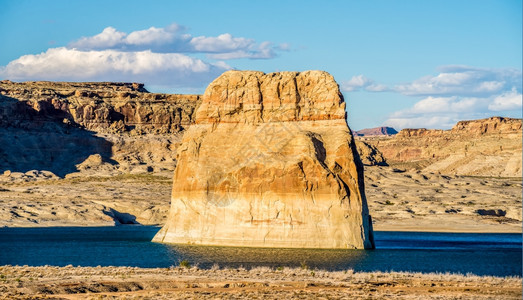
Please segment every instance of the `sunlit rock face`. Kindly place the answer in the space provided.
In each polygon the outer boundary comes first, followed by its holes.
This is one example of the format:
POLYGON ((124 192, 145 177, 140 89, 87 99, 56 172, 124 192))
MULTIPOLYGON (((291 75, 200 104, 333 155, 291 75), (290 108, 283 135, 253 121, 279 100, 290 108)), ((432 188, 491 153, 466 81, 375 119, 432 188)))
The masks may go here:
MULTIPOLYGON (((394 165, 421 170, 428 173, 438 173, 452 175, 498 177, 522 177, 522 120, 518 119, 499 117, 490 117, 490 118, 466 121, 459 121, 451 130, 427 129, 403 129, 396 135, 390 138, 365 140, 369 145, 381 153, 386 162, 394 165)), ((379 157, 379 154, 370 158, 379 157)))
POLYGON ((257 247, 334 248, 374 248, 372 226, 364 193, 363 170, 352 136, 345 119, 345 104, 337 83, 330 74, 321 71, 265 73, 249 71, 228 71, 212 82, 206 90, 201 104, 196 113, 195 123, 187 129, 177 153, 178 164, 175 170, 169 219, 153 240, 158 242, 257 247))

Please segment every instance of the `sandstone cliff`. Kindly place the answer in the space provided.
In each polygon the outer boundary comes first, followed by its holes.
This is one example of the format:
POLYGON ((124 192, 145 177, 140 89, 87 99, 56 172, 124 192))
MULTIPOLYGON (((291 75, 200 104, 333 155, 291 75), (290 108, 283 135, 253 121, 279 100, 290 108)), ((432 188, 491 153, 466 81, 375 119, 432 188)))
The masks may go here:
POLYGON ((48 170, 62 177, 77 170, 76 165, 80 164, 91 155, 99 154, 104 162, 110 164, 103 167, 108 170, 112 168, 116 172, 129 172, 134 170, 158 168, 173 169, 175 164, 175 149, 180 139, 184 128, 193 122, 195 110, 201 102, 199 95, 172 95, 148 93, 141 84, 132 83, 82 83, 60 82, 33 82, 17 83, 5 80, 0 82, 0 172, 7 170, 24 172, 32 170, 48 170))
POLYGON ((136 134, 145 133, 171 133, 180 131, 183 127, 192 123, 192 115, 199 102, 199 95, 160 94, 150 93, 143 88, 143 84, 132 83, 113 83, 31 82, 17 83, 5 80, 0 82, 0 93, 2 97, 0 115, 0 127, 19 127, 28 128, 28 126, 39 127, 41 123, 50 119, 56 119, 68 124, 77 124, 89 130, 100 132, 121 132, 135 130, 136 134))
POLYGON ((372 226, 364 193, 363 170, 352 136, 345 120, 345 104, 337 84, 329 74, 320 71, 272 73, 229 71, 213 81, 205 91, 202 104, 196 112, 195 124, 188 128, 178 149, 178 163, 174 175, 171 208, 167 223, 153 240, 160 242, 262 247, 335 248, 373 248, 372 226))
POLYGON ((485 119, 459 122, 450 130, 407 129, 401 130, 395 137, 385 138, 364 138, 365 143, 375 147, 383 156, 388 164, 423 170, 429 172, 439 172, 443 174, 507 177, 522 177, 522 120, 498 117, 492 117, 485 119))

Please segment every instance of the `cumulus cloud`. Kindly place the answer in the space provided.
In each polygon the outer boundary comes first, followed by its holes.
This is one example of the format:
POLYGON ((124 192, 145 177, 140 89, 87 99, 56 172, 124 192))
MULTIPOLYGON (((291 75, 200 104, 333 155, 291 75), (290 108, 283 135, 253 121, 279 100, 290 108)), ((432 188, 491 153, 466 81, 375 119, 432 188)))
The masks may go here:
POLYGON ((125 52, 114 50, 86 51, 62 47, 60 48, 52 48, 43 53, 35 55, 25 55, 11 62, 0 70, 0 77, 16 80, 42 80, 87 81, 136 81, 141 82, 146 81, 152 84, 174 87, 199 87, 207 83, 224 71, 230 68, 225 63, 212 64, 178 53, 154 53, 150 51, 125 52))
POLYGON ((465 112, 468 112, 476 110, 485 110, 488 100, 480 98, 460 98, 455 96, 451 97, 434 97, 430 96, 414 104, 412 108, 401 112, 403 113, 407 112, 411 114, 424 114, 429 113, 433 114, 440 113, 465 112))
POLYGON ((464 96, 488 96, 508 90, 515 86, 520 87, 522 82, 522 71, 510 68, 500 69, 479 68, 463 66, 443 66, 438 69, 440 73, 434 76, 431 75, 420 78, 412 82, 403 84, 396 85, 393 90, 402 94, 412 96, 427 96, 432 95, 451 96, 455 95, 464 96))
POLYGON ((486 97, 461 97, 457 96, 445 97, 435 97, 429 96, 417 102, 410 108, 393 112, 383 125, 393 127, 397 129, 408 128, 439 128, 446 129, 451 127, 461 120, 466 120, 491 117, 499 114, 499 111, 509 111, 509 116, 516 117, 521 117, 521 94, 514 89, 510 92, 502 94, 498 96, 486 97))
POLYGON ((346 82, 342 82, 341 87, 342 90, 348 92, 357 91, 362 89, 373 92, 382 92, 387 91, 388 88, 384 85, 380 84, 377 84, 372 80, 368 78, 363 75, 352 76, 352 78, 346 82))
POLYGON ((75 47, 88 50, 105 49, 112 48, 120 45, 127 34, 118 31, 112 27, 106 27, 101 33, 89 38, 83 37, 79 40, 73 43, 72 46, 75 47))
POLYGON ((459 65, 439 66, 437 74, 425 76, 408 83, 399 84, 389 87, 377 83, 363 75, 354 76, 349 80, 342 83, 342 89, 347 92, 362 90, 370 92, 392 92, 420 99, 412 107, 391 113, 383 125, 390 126, 400 129, 408 127, 451 128, 458 120, 484 118, 501 114, 505 116, 522 118, 522 70, 510 68, 482 68, 459 65))
POLYGON ((222 34, 216 37, 207 37, 203 36, 195 37, 190 40, 190 43, 196 51, 204 52, 221 53, 235 51, 238 49, 244 49, 249 47, 255 42, 251 39, 241 38, 234 38, 231 34, 227 33, 226 34, 222 34))
POLYGON ((209 54, 207 55, 209 58, 222 60, 237 59, 243 58, 258 59, 267 59, 275 57, 276 55, 272 46, 272 43, 268 42, 264 42, 258 46, 245 50, 240 50, 232 52, 209 54))
POLYGON ((0 79, 25 80, 103 81, 134 81, 161 88, 173 88, 177 87, 201 89, 225 70, 232 69, 224 60, 244 58, 251 59, 269 59, 275 57, 278 51, 287 51, 291 48, 287 43, 275 46, 270 42, 259 43, 249 38, 235 37, 229 33, 224 33, 217 36, 192 36, 184 26, 174 24, 164 27, 153 27, 128 33, 109 26, 98 34, 80 38, 70 43, 65 47, 51 48, 42 53, 22 56, 12 61, 5 66, 0 66, 0 79), (203 53, 211 62, 192 57, 203 53))
POLYGON ((107 27, 99 34, 89 37, 83 37, 76 41, 70 43, 68 47, 80 50, 101 50, 110 49, 122 51, 139 51, 148 50, 159 53, 206 53, 209 58, 223 60, 244 58, 255 59, 267 59, 274 58, 278 50, 284 51, 291 46, 284 44, 275 47, 269 42, 256 43, 256 41, 252 39, 241 37, 235 37, 228 33, 221 34, 217 36, 198 36, 194 37, 190 34, 186 33, 186 28, 177 24, 173 24, 163 28, 150 27, 149 29, 134 31, 130 33, 121 32, 112 27, 107 27))
POLYGON ((489 104, 488 109, 492 111, 499 111, 522 110, 522 94, 517 92, 516 88, 514 88, 509 92, 507 92, 495 97, 493 101, 489 104))
POLYGON ((457 115, 447 115, 445 116, 432 116, 430 117, 420 116, 409 118, 404 118, 400 117, 396 118, 393 117, 388 119, 383 125, 385 126, 392 127, 398 130, 405 128, 449 128, 453 126, 457 121, 463 119, 457 119, 457 115))

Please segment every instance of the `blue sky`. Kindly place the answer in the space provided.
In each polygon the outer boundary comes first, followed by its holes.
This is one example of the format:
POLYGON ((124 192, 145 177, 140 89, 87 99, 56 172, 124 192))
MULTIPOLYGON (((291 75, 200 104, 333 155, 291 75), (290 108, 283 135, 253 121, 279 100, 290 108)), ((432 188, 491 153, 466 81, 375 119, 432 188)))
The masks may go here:
POLYGON ((229 68, 255 70, 267 72, 318 69, 330 72, 339 83, 347 103, 349 125, 354 129, 388 125, 399 129, 409 127, 450 128, 457 120, 481 118, 496 115, 521 118, 522 104, 522 0, 433 1, 132 1, 46 1, 0 0, 2 7, 0 14, 0 79, 25 80, 105 81, 143 81, 151 92, 202 93, 209 82, 229 68))

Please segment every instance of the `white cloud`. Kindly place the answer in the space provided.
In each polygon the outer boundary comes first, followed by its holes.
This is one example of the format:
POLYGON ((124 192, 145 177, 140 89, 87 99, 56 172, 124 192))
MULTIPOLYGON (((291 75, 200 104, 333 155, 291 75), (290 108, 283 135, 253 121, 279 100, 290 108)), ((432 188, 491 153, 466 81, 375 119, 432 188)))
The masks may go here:
POLYGON ((101 33, 91 37, 83 37, 69 44, 69 48, 74 48, 80 50, 103 50, 110 49, 122 51, 141 51, 148 50, 159 53, 206 53, 209 58, 225 60, 242 58, 257 59, 270 59, 276 56, 275 50, 286 51, 285 47, 289 47, 288 44, 282 44, 274 48, 270 42, 264 42, 257 44, 255 40, 242 37, 235 37, 228 33, 221 34, 215 37, 200 36, 194 37, 187 33, 185 28, 177 24, 173 24, 163 28, 150 27, 149 29, 134 31, 130 33, 121 32, 112 27, 105 28, 101 33))
POLYGON ((195 37, 191 39, 190 43, 196 51, 202 52, 221 53, 234 51, 238 49, 245 49, 251 46, 255 42, 251 39, 239 38, 234 38, 231 34, 227 33, 226 34, 222 34, 217 37, 204 37, 206 36, 195 37))
POLYGON ((363 75, 359 75, 351 77, 351 79, 341 84, 341 89, 347 92, 357 91, 362 89, 373 92, 383 92, 388 90, 388 87, 384 85, 374 83, 374 81, 368 78, 363 75))
POLYGON ((487 107, 487 100, 479 98, 461 98, 456 96, 448 97, 434 97, 430 96, 415 103, 413 107, 409 109, 400 112, 402 113, 417 114, 428 113, 426 114, 445 113, 470 112, 472 111, 483 110, 487 107))
POLYGON ((351 91, 364 90, 370 92, 381 92, 385 91, 398 93, 407 96, 422 98, 409 108, 393 112, 383 124, 385 126, 391 126, 400 129, 408 127, 421 128, 450 128, 458 121, 466 119, 474 119, 490 117, 502 111, 504 116, 521 118, 522 114, 522 74, 521 70, 510 68, 481 68, 458 65, 449 65, 438 68, 438 74, 425 76, 408 83, 398 84, 390 88, 384 85, 376 83, 363 75, 354 76, 349 81, 343 82, 341 86, 344 91, 351 91))
POLYGON ((83 51, 62 47, 60 48, 52 48, 43 53, 35 55, 25 55, 11 62, 0 70, 0 77, 16 80, 39 80, 92 81, 132 81, 145 82, 149 84, 176 87, 201 87, 226 70, 228 66, 224 63, 212 64, 178 53, 154 53, 150 51, 126 52, 113 50, 91 51, 83 51))
POLYGON ((371 83, 371 80, 366 77, 362 75, 356 75, 358 76, 353 76, 350 80, 342 83, 342 89, 349 92, 357 90, 365 86, 366 85, 371 83))
POLYGON ((377 84, 373 83, 371 84, 366 86, 365 89, 366 91, 375 92, 384 92, 389 90, 389 88, 387 86, 382 84, 377 84))
POLYGON ((232 52, 218 53, 212 54, 208 54, 207 57, 214 59, 225 60, 246 58, 255 59, 267 59, 272 58, 276 56, 272 43, 268 42, 262 42, 259 46, 255 46, 251 47, 247 50, 240 50, 232 52))
POLYGON ((208 83, 230 67, 224 60, 243 58, 254 59, 270 59, 277 55, 276 51, 287 51, 289 44, 282 44, 275 46, 270 42, 257 43, 254 39, 235 37, 228 33, 221 34, 215 37, 200 36, 194 37, 186 32, 186 28, 177 24, 173 24, 162 28, 153 27, 128 33, 120 31, 113 27, 107 27, 100 33, 93 36, 83 37, 70 43, 67 47, 51 48, 42 53, 22 56, 12 61, 5 66, 0 66, 0 79, 25 80, 106 81, 129 81, 142 82, 149 86, 162 87, 204 88, 208 83), (198 54, 204 54, 207 58, 215 60, 212 63, 193 57, 198 54))
POLYGON ((290 51, 291 49, 291 45, 288 43, 282 43, 280 44, 279 44, 277 48, 280 50, 285 51, 290 51))
POLYGON ((488 108, 492 111, 499 111, 522 110, 522 94, 517 92, 516 88, 514 88, 509 92, 504 93, 494 98, 493 102, 489 104, 488 108))
POLYGON ((397 118, 390 118, 382 124, 385 126, 392 127, 398 130, 405 128, 449 128, 453 126, 457 122, 455 116, 433 116, 428 118, 423 116, 422 117, 404 118, 399 117, 397 118))
POLYGON ((125 43, 136 45, 166 44, 171 43, 177 38, 183 40, 188 39, 189 35, 180 34, 184 29, 180 26, 176 24, 171 25, 164 28, 149 27, 149 29, 136 31, 129 33, 125 39, 125 43))
POLYGON ((502 92, 515 86, 521 86, 522 78, 522 74, 520 70, 505 68, 507 69, 495 69, 479 68, 463 66, 444 66, 439 68, 440 72, 438 75, 434 76, 429 75, 418 79, 410 83, 396 85, 393 90, 402 94, 412 96, 426 96, 430 95, 453 96, 488 96, 502 92))
POLYGON ((83 37, 77 41, 71 44, 71 47, 84 49, 88 50, 99 49, 101 48, 106 49, 115 47, 121 45, 126 35, 124 32, 118 32, 115 28, 111 27, 106 27, 101 33, 96 35, 92 37, 83 37))
POLYGON ((417 102, 410 108, 391 113, 389 117, 383 124, 385 126, 390 126, 397 129, 410 128, 438 128, 445 129, 450 128, 456 123, 461 120, 466 120, 491 117, 491 116, 498 115, 497 111, 511 111, 508 116, 515 117, 521 117, 521 94, 515 90, 498 96, 487 97, 483 98, 479 97, 461 97, 457 96, 447 97, 435 97, 429 96, 417 102))

